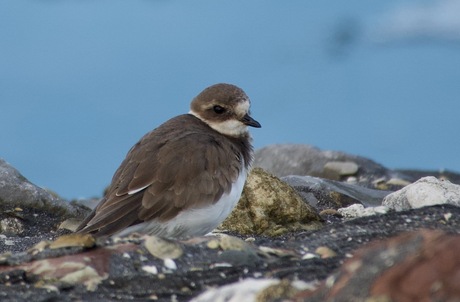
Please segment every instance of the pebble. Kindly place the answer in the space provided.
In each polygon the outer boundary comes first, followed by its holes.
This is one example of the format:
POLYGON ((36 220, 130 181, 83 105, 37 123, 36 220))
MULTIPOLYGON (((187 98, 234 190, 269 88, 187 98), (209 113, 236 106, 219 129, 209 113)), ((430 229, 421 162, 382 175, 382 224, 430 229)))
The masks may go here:
POLYGON ((165 239, 155 236, 147 236, 143 244, 150 253, 150 254, 160 259, 166 260, 167 259, 171 260, 172 259, 176 259, 182 256, 183 251, 179 244, 173 241, 165 239))
POLYGON ((338 176, 339 177, 334 177, 334 179, 339 179, 341 175, 342 176, 347 176, 356 174, 358 172, 359 166, 355 162, 347 161, 328 161, 324 166, 324 173, 329 173, 329 174, 338 176))
POLYGON ((361 217, 370 216, 378 214, 383 214, 387 213, 390 209, 387 207, 383 206, 371 207, 365 208, 363 205, 359 204, 354 204, 347 207, 338 209, 338 213, 340 213, 343 217, 351 219, 361 217))
POLYGON ((155 274, 154 275, 158 274, 158 270, 156 266, 152 265, 145 265, 147 266, 143 266, 142 269, 143 270, 151 274, 155 274))

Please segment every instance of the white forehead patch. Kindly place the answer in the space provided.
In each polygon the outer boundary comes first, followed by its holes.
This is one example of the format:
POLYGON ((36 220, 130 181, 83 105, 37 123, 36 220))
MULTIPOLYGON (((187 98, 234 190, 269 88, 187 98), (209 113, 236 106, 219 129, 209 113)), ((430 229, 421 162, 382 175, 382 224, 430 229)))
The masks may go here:
POLYGON ((239 116, 243 116, 248 113, 250 105, 250 102, 247 100, 245 100, 238 103, 235 109, 235 113, 239 116))

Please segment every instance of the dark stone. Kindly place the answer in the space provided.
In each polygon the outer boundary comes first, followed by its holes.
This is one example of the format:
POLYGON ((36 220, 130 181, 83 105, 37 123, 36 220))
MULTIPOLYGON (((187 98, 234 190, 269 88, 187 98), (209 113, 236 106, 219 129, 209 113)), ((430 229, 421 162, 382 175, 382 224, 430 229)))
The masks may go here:
POLYGON ((433 176, 439 179, 449 180, 451 182, 460 185, 460 173, 454 172, 455 171, 443 170, 437 171, 423 170, 419 170, 399 169, 394 170, 410 177, 414 179, 419 179, 423 177, 429 176, 433 176))
POLYGON ((302 197, 305 201, 321 210, 328 209, 336 209, 348 206, 352 204, 358 203, 368 207, 381 205, 384 197, 392 192, 391 191, 375 190, 360 186, 337 181, 309 176, 288 176, 280 178, 294 188, 302 197))

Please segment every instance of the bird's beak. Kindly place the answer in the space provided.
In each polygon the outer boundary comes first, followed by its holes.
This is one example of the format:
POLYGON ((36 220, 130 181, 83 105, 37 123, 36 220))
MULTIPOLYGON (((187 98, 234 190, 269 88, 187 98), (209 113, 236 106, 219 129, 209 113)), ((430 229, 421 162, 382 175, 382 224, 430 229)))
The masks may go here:
POLYGON ((261 128, 261 127, 260 123, 255 120, 248 114, 246 114, 241 121, 246 125, 249 126, 257 128, 261 128))

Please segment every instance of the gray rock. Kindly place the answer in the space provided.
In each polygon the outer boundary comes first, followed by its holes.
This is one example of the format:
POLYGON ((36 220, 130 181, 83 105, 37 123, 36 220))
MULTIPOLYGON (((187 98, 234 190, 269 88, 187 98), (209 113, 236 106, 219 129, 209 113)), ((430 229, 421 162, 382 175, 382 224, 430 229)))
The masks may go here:
POLYGON ((366 158, 337 151, 324 151, 310 145, 290 144, 280 144, 267 146, 256 151, 255 156, 254 166, 259 167, 279 177, 290 175, 308 175, 318 177, 344 181, 353 179, 359 184, 368 187, 393 191, 402 187, 384 183, 391 179, 401 179, 407 182, 412 182, 416 180, 401 173, 388 169, 381 165, 371 160, 366 158))
POLYGON ((374 206, 380 206, 384 197, 392 192, 389 191, 375 190, 352 184, 309 176, 293 176, 282 177, 281 179, 298 191, 305 201, 314 206, 322 209, 327 208, 334 208, 336 209, 348 206, 356 203, 360 203, 367 207, 374 206))
POLYGON ((402 189, 386 196, 383 201, 383 205, 398 211, 439 204, 450 204, 460 206, 460 185, 456 185, 446 180, 440 180, 432 176, 428 176, 420 179, 414 183, 409 185, 402 189))
POLYGON ((59 197, 35 185, 30 182, 14 168, 1 158, 0 161, 0 206, 4 209, 13 209, 22 207, 33 208, 42 210, 46 210, 64 217, 69 217, 77 215, 77 209, 59 197))

